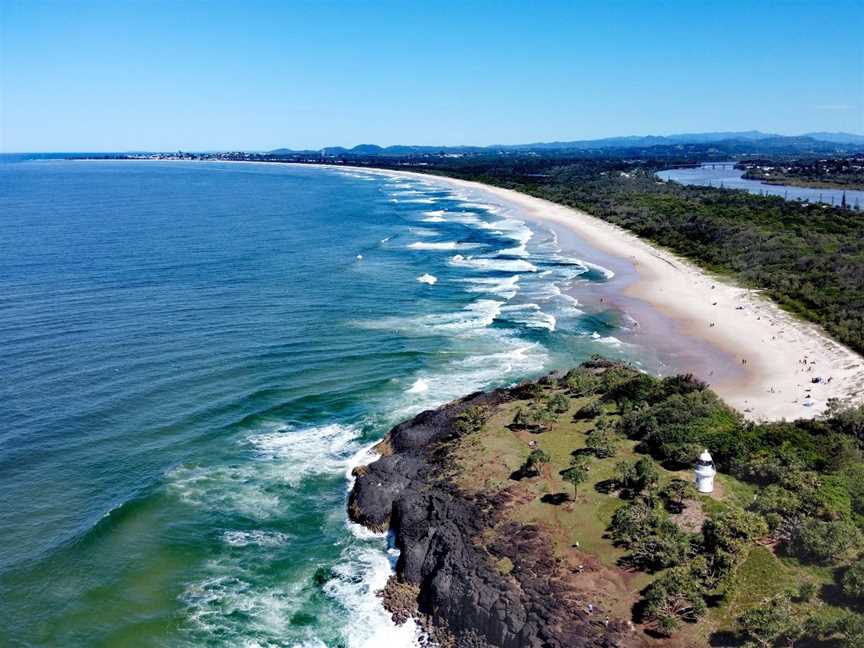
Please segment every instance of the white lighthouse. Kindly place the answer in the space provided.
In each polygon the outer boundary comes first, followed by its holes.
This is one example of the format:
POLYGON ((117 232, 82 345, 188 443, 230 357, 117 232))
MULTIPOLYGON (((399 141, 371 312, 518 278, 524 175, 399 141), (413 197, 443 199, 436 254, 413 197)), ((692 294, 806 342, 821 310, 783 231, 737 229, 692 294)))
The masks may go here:
POLYGON ((714 486, 714 479, 716 471, 712 457, 707 449, 700 455, 696 464, 695 473, 695 482, 698 491, 702 493, 709 493, 713 492, 714 486))

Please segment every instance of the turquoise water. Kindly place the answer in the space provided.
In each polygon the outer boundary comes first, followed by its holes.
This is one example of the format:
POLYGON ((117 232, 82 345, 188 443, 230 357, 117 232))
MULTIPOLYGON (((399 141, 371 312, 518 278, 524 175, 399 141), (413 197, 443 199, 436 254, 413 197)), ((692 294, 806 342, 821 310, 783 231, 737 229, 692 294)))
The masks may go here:
POLYGON ((530 227, 499 206, 425 182, 341 170, 219 163, 25 161, 0 165, 0 358, 2 362, 0 452, 0 636, 15 646, 409 646, 416 637, 412 624, 394 628, 373 593, 385 583, 394 557, 385 539, 348 523, 345 502, 352 466, 369 458, 368 448, 396 421, 484 386, 504 384, 577 362, 595 352, 634 358, 637 350, 619 341, 615 317, 585 313, 578 287, 610 280, 610 273, 563 255, 552 232, 530 227))

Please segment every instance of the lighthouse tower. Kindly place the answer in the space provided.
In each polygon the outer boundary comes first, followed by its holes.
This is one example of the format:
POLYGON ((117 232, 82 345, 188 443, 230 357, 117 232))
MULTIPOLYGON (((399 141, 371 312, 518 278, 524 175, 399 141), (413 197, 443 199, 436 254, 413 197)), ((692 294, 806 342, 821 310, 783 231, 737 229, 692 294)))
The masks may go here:
POLYGON ((709 493, 713 492, 714 486, 714 479, 716 472, 712 457, 707 449, 700 455, 696 464, 695 473, 695 482, 698 491, 702 493, 709 493))

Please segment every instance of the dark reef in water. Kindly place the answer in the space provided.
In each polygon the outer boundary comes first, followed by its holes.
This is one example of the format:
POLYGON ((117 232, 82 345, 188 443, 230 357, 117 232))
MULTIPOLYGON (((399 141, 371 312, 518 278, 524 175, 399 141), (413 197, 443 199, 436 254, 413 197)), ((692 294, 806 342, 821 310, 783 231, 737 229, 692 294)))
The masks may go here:
POLYGON ((370 465, 358 468, 348 507, 351 519, 375 530, 392 529, 400 554, 395 574, 381 596, 397 622, 412 615, 421 620, 438 643, 463 648, 509 648, 542 647, 557 648, 634 646, 634 637, 626 622, 590 613, 553 554, 552 545, 540 527, 499 519, 498 513, 506 503, 507 493, 487 497, 463 493, 453 482, 454 467, 449 449, 465 433, 457 423, 459 414, 474 406, 495 406, 522 397, 531 384, 484 393, 476 393, 418 416, 393 428, 381 448, 384 456, 370 465), (507 571, 499 567, 503 559, 513 566, 507 571), (491 543, 487 534, 498 525, 491 543))

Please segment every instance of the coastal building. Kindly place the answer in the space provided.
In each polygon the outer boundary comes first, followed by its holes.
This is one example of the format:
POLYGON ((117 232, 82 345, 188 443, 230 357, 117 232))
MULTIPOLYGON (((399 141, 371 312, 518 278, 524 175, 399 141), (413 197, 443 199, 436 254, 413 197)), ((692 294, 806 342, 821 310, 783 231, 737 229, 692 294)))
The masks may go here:
POLYGON ((709 493, 713 492, 714 486, 714 479, 716 471, 712 457, 707 448, 700 456, 696 464, 695 473, 695 481, 697 489, 700 493, 709 493))

